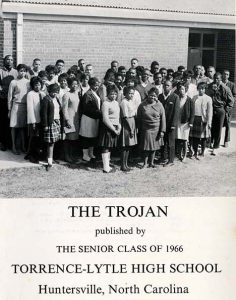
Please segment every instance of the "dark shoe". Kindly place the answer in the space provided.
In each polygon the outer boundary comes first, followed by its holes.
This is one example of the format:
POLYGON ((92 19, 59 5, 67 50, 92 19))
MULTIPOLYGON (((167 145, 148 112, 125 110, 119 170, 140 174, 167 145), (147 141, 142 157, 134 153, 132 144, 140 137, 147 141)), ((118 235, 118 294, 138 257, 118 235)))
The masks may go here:
POLYGON ((194 157, 196 160, 200 160, 200 158, 196 155, 194 155, 194 157))
POLYGON ((120 170, 124 172, 130 172, 130 169, 129 168, 125 168, 121 167, 120 170))
POLYGON ((174 163, 172 162, 168 162, 164 165, 162 166, 165 167, 169 167, 174 166, 174 163))
POLYGON ((140 168, 143 169, 148 168, 148 165, 147 164, 143 164, 140 168))
POLYGON ((3 145, 1 145, 0 150, 2 151, 6 151, 7 149, 7 147, 3 145))
POLYGON ((149 167, 150 168, 154 168, 158 167, 154 164, 149 164, 148 168, 149 167))
POLYGON ((50 171, 52 167, 52 166, 53 165, 49 164, 47 165, 46 166, 46 171, 50 171))

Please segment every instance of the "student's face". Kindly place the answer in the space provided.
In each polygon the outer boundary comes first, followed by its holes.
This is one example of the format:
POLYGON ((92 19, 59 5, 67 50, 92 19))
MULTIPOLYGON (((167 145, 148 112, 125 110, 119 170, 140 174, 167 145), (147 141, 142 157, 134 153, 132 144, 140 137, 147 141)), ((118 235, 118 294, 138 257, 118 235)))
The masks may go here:
POLYGON ((134 99, 133 98, 134 94, 134 91, 135 90, 131 89, 126 96, 128 100, 134 99))
POLYGON ((208 68, 207 73, 207 74, 209 78, 213 78, 215 73, 215 69, 213 68, 208 68))
POLYGON ((58 94, 57 92, 50 92, 49 95, 51 98, 55 98, 58 94))
POLYGON ((57 67, 59 72, 62 72, 64 69, 64 63, 60 62, 56 65, 57 67))
POLYGON ((47 82, 48 78, 46 77, 42 77, 41 79, 43 84, 45 84, 47 82))
POLYGON ((132 60, 131 62, 131 66, 132 68, 136 68, 138 65, 138 61, 136 60, 132 60))
POLYGON ((82 80, 82 84, 85 86, 87 86, 88 85, 89 77, 87 76, 82 80))
POLYGON ((96 92, 98 91, 100 84, 99 82, 96 82, 95 85, 91 86, 91 89, 96 92))
POLYGON ((78 84, 77 80, 74 80, 71 85, 70 90, 72 91, 76 91, 78 88, 78 84))
POLYGON ((197 65, 194 69, 195 76, 196 75, 200 75, 202 70, 202 67, 199 65, 197 65))
POLYGON ((126 75, 126 70, 125 69, 121 70, 120 74, 121 73, 123 77, 124 79, 126 75))
POLYGON ((185 70, 184 68, 180 69, 178 71, 180 75, 184 75, 183 74, 185 70))
POLYGON ((18 72, 18 77, 21 78, 25 77, 26 73, 26 70, 22 68, 22 70, 21 68, 18 72))
POLYGON ((117 93, 114 91, 112 91, 108 96, 108 100, 109 98, 112 102, 113 101, 117 99, 117 93))
POLYGON ((162 82, 162 76, 163 75, 159 74, 155 76, 155 84, 160 85, 162 82))
POLYGON ((107 85, 111 85, 114 84, 115 78, 112 74, 111 77, 110 75, 106 81, 107 85))
POLYGON ((134 87, 134 82, 132 81, 127 81, 127 87, 134 87))
POLYGON ((181 86, 179 89, 179 93, 181 97, 185 96, 186 90, 184 86, 181 86))
POLYGON ((145 81, 143 82, 147 81, 150 75, 149 72, 144 72, 144 74, 142 76, 142 81, 145 81))
POLYGON ((118 70, 118 63, 114 63, 111 65, 111 69, 116 73, 118 70))
POLYGON ((167 76, 167 70, 163 70, 161 71, 162 77, 164 80, 167 76))
POLYGON ((33 68, 35 71, 39 71, 41 66, 41 62, 38 60, 33 63, 33 68))
POLYGON ((227 71, 224 71, 222 75, 224 76, 222 76, 224 80, 228 80, 230 75, 231 74, 227 71))
POLYGON ((222 79, 220 75, 218 75, 217 77, 216 75, 215 82, 218 86, 219 85, 220 85, 222 79))
POLYGON ((115 80, 115 84, 119 86, 121 85, 122 81, 122 76, 118 76, 115 80))
POLYGON ((41 89, 41 84, 40 83, 36 83, 33 88, 33 89, 35 92, 39 92, 41 89))
POLYGON ((48 75, 49 80, 53 79, 55 76, 55 75, 54 71, 50 71, 48 75))
POLYGON ((60 87, 63 89, 65 89, 67 86, 67 80, 65 79, 61 79, 59 83, 60 83, 60 87))
POLYGON ((83 60, 81 60, 78 65, 80 70, 83 71, 85 70, 85 61, 83 60))
POLYGON ((148 102, 151 103, 152 103, 158 100, 157 94, 153 92, 149 94, 148 97, 148 102))
POLYGON ((199 95, 201 96, 205 94, 205 88, 203 87, 199 87, 198 90, 199 95))
POLYGON ((91 76, 93 75, 93 67, 92 66, 88 66, 87 68, 86 66, 86 71, 85 72, 91 76))
POLYGON ((164 90, 167 95, 171 90, 172 88, 172 84, 171 83, 167 81, 167 82, 164 83, 164 90))
POLYGON ((12 67, 13 65, 13 57, 11 56, 9 56, 5 59, 4 64, 6 67, 12 67))
POLYGON ((137 74, 136 69, 131 69, 130 72, 130 76, 132 77, 136 77, 137 74))

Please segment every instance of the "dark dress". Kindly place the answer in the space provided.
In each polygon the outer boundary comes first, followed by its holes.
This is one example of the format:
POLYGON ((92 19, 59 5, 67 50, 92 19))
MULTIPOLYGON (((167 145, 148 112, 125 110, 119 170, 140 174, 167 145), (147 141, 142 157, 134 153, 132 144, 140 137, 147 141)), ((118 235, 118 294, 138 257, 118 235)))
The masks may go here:
POLYGON ((162 104, 158 101, 150 105, 147 101, 143 101, 140 105, 138 109, 138 113, 137 115, 140 133, 140 149, 144 151, 152 151, 159 150, 162 145, 162 140, 159 136, 159 132, 166 132, 166 123, 165 112, 162 104))

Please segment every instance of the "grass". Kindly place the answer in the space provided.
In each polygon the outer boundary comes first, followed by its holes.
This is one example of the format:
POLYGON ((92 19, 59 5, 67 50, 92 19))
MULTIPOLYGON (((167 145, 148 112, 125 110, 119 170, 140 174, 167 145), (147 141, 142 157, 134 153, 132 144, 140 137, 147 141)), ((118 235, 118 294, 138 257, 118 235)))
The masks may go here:
POLYGON ((185 163, 177 161, 175 165, 166 169, 159 165, 156 169, 146 169, 141 170, 136 167, 129 173, 124 173, 120 171, 117 163, 117 173, 103 174, 101 164, 99 161, 97 168, 89 168, 83 163, 71 166, 65 165, 54 165, 50 172, 46 172, 44 166, 29 168, 9 169, 0 171, 0 198, 6 198, 51 197, 112 197, 153 197, 198 196, 236 196, 236 178, 235 174, 236 164, 236 152, 231 153, 224 153, 214 157, 208 155, 200 161, 187 159, 185 163))

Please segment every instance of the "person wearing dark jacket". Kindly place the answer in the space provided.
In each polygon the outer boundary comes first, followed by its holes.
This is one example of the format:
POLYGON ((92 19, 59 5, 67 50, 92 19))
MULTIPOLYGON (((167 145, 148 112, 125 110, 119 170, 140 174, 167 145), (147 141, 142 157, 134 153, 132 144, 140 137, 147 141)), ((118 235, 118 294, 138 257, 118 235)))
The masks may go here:
POLYGON ((220 147, 220 143, 223 124, 224 124, 225 116, 231 111, 233 106, 234 100, 233 96, 230 90, 222 81, 222 77, 221 73, 217 72, 214 77, 214 82, 209 85, 206 93, 212 98, 213 104, 213 116, 211 132, 211 141, 213 144, 213 150, 212 155, 216 155, 216 150, 220 147))
MULTIPOLYGON (((228 113, 226 114, 224 123, 225 129, 224 147, 228 147, 228 145, 230 141, 230 126, 232 115, 232 111, 233 107, 228 109, 228 113)), ((235 83, 229 80, 230 74, 229 70, 224 70, 222 76, 222 80, 225 85, 230 89, 232 94, 234 98, 234 103, 236 99, 236 87, 235 83)))
POLYGON ((57 97, 60 88, 58 84, 55 83, 48 86, 48 95, 43 98, 40 107, 41 125, 43 129, 43 140, 47 145, 47 157, 48 165, 45 167, 48 172, 52 166, 54 145, 61 137, 63 133, 64 126, 64 120, 61 105, 59 100, 57 97))
POLYGON ((194 117, 194 103, 191 98, 187 96, 187 91, 188 87, 184 84, 182 83, 178 83, 177 87, 177 91, 180 99, 180 106, 179 117, 178 121, 176 134, 177 144, 178 151, 177 152, 181 161, 184 161, 186 157, 187 151, 187 142, 189 138, 189 135, 190 129, 193 125, 194 117))
POLYGON ((158 98, 164 107, 165 111, 166 119, 166 132, 164 136, 164 146, 162 150, 162 159, 164 159, 164 166, 170 166, 174 165, 175 149, 175 145, 176 131, 178 122, 179 114, 180 102, 179 98, 177 94, 171 92, 172 88, 172 84, 170 81, 166 81, 163 85, 163 90, 164 88, 163 94, 160 94, 158 98))

